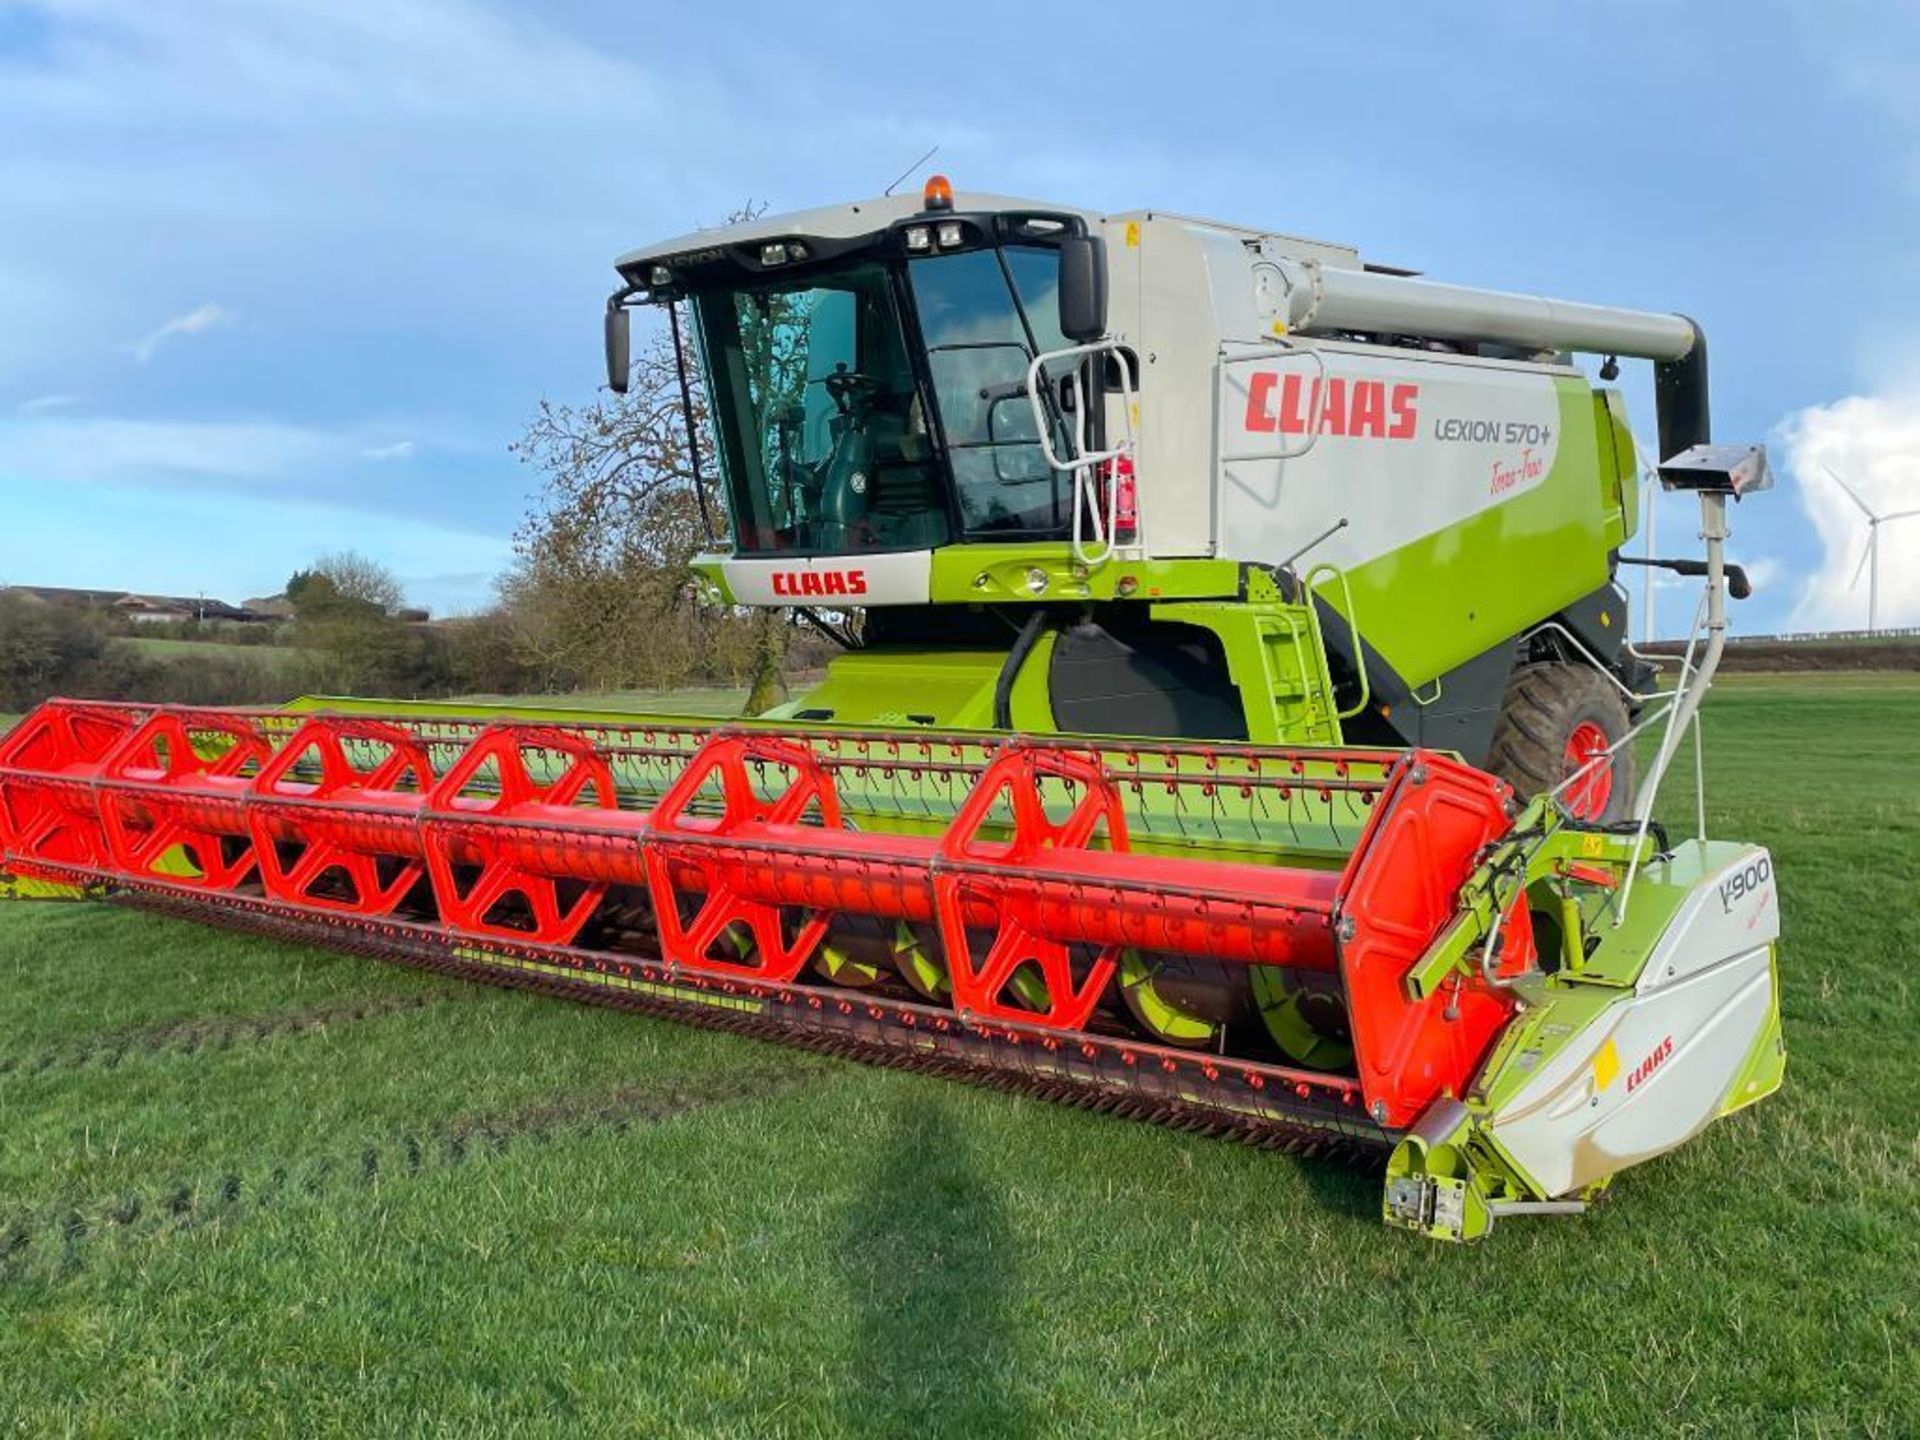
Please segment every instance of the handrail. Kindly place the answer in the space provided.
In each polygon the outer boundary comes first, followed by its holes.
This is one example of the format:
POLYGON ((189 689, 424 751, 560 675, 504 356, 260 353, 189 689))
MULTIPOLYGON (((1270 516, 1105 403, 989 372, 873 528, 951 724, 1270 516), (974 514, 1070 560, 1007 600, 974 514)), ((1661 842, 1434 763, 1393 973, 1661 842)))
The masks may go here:
POLYGON ((1313 612, 1312 593, 1317 578, 1324 572, 1339 583, 1344 603, 1344 615, 1352 641, 1354 664, 1360 691, 1359 698, 1351 708, 1336 710, 1336 717, 1341 720, 1353 718, 1367 709, 1371 702, 1370 683, 1367 671, 1364 646, 1357 623, 1357 617, 1350 585, 1344 568, 1327 561, 1322 561, 1311 568, 1301 582, 1301 591, 1309 610, 1313 612))
POLYGON ((1133 416, 1137 401, 1132 357, 1118 338, 1108 337, 1102 340, 1040 353, 1028 364, 1026 392, 1032 407, 1042 455, 1054 471, 1073 473, 1073 517, 1070 544, 1075 559, 1092 569, 1110 560, 1117 546, 1119 483, 1115 473, 1108 486, 1105 517, 1089 493, 1093 467, 1133 458, 1137 442, 1133 416), (1081 386, 1079 368, 1065 376, 1074 397, 1073 456, 1063 459, 1053 447, 1051 418, 1040 396, 1040 381, 1049 362, 1110 353, 1119 363, 1123 437, 1117 444, 1095 453, 1086 451, 1088 399, 1081 386), (1093 522, 1092 542, 1105 546, 1097 552, 1088 550, 1082 524, 1089 515, 1093 522))
MULTIPOLYGON (((1307 347, 1283 340, 1257 342, 1230 340, 1222 343, 1245 347, 1249 353, 1233 356, 1234 361, 1257 360, 1266 355, 1285 357, 1305 356, 1312 359, 1317 369, 1314 396, 1325 395, 1329 369, 1324 354, 1316 347, 1307 347)), ((1284 461, 1301 458, 1313 450, 1324 431, 1324 406, 1313 404, 1304 444, 1295 449, 1285 447, 1221 454, 1222 468, 1234 464, 1276 460, 1284 461)), ((1223 365, 1220 377, 1224 385, 1226 373, 1223 365)))

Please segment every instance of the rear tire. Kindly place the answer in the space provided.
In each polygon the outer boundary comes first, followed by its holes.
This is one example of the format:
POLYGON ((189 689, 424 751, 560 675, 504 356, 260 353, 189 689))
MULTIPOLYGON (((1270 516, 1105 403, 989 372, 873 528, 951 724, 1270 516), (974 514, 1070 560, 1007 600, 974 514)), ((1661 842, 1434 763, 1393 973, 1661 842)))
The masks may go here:
MULTIPOLYGON (((1515 787, 1523 801, 1558 786, 1602 748, 1616 744, 1631 726, 1625 699, 1608 677, 1587 666, 1553 662, 1522 666, 1512 677, 1490 745, 1486 768, 1515 787)), ((1607 823, 1623 820, 1632 812, 1637 766, 1628 746, 1562 793, 1563 804, 1579 818, 1607 823)))

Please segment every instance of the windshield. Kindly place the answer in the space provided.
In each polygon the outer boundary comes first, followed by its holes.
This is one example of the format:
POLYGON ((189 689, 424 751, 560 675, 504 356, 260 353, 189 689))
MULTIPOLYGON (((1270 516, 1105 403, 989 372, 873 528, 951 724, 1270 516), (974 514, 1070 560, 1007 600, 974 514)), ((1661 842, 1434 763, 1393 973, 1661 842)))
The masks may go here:
POLYGON ((827 552, 932 547, 947 540, 947 513, 933 469, 927 425, 885 267, 872 262, 796 284, 704 294, 698 300, 701 338, 738 544, 743 551, 827 552))
POLYGON ((744 553, 824 554, 933 547, 947 543, 954 531, 978 539, 1054 538, 1064 535, 1070 515, 1071 481, 1046 463, 1024 384, 1033 355, 1065 346, 1057 325, 1058 251, 1039 247, 1004 247, 922 257, 905 265, 905 285, 884 261, 855 262, 830 273, 696 295, 698 327, 738 547, 744 553), (924 346, 921 357, 910 354, 909 334, 924 346))

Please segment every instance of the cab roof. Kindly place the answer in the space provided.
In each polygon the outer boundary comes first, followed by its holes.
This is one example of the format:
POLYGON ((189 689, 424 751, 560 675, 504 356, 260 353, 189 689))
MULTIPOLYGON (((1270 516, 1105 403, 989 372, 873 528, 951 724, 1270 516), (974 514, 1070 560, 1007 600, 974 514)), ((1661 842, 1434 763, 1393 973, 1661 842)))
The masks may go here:
MULTIPOLYGON (((898 221, 928 213, 920 191, 916 191, 761 217, 730 225, 710 227, 630 251, 616 259, 616 269, 631 274, 634 267, 708 249, 782 237, 809 237, 829 240, 857 238, 883 231, 898 221)), ((1033 212, 1081 216, 1092 228, 1102 219, 1100 213, 1076 207, 980 192, 956 191, 953 200, 953 212, 1033 212)))

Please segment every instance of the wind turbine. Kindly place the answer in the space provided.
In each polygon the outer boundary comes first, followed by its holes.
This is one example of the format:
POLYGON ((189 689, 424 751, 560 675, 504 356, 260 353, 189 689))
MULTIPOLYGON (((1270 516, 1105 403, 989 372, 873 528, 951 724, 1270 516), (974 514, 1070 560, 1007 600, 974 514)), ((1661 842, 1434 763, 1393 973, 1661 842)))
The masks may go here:
POLYGON ((1869 570, 1869 611, 1867 631, 1869 635, 1877 632, 1878 558, 1879 527, 1884 524, 1920 515, 1920 507, 1877 515, 1852 488, 1830 467, 1823 464, 1821 468, 1834 480, 1865 517, 1868 525, 1867 542, 1850 583, 1849 589, 1857 587, 1862 569, 1869 570))

